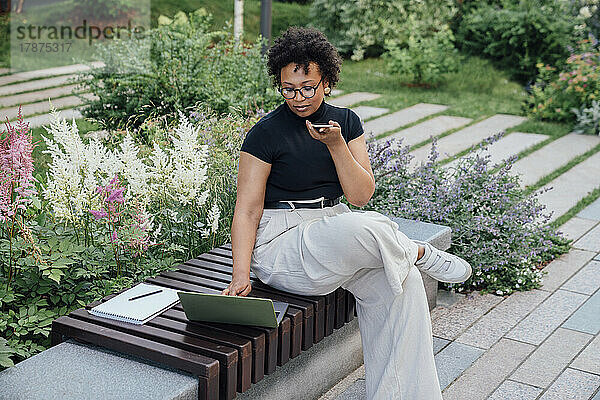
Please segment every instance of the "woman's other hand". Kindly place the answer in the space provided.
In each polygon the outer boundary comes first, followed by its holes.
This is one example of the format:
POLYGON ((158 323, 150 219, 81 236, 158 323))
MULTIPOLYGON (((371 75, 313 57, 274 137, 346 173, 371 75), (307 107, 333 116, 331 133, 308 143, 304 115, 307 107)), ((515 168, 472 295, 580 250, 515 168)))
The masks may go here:
POLYGON ((242 277, 238 277, 234 276, 230 284, 221 293, 222 295, 239 296, 246 296, 250 293, 252 289, 251 284, 249 278, 242 277))
POLYGON ((313 138, 322 142, 327 145, 332 145, 339 144, 341 139, 342 142, 345 142, 341 133, 341 127, 339 123, 335 121, 331 120, 327 123, 334 126, 331 128, 315 128, 309 120, 305 121, 308 130, 310 134, 313 138))

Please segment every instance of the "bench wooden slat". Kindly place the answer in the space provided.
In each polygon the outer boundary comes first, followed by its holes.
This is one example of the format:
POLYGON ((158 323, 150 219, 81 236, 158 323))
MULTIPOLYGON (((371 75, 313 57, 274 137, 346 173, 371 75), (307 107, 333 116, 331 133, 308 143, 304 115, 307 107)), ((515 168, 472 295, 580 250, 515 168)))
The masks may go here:
POLYGON ((70 313, 69 317, 137 336, 143 338, 213 358, 219 361, 220 373, 220 392, 223 399, 234 399, 237 390, 238 378, 237 351, 231 347, 218 345, 195 337, 186 336, 151 326, 145 325, 138 325, 95 316, 90 314, 86 309, 79 309, 70 313))
MULTIPOLYGON (((213 342, 219 347, 223 346, 235 348, 238 354, 238 378, 237 391, 243 393, 251 387, 252 379, 253 355, 251 342, 247 339, 230 334, 226 332, 216 332, 205 327, 199 327, 194 323, 186 323, 162 317, 156 317, 147 323, 147 325, 174 332, 189 337, 195 337, 213 342)), ((264 344, 259 363, 264 368, 264 344)))
MULTIPOLYGON (((277 355, 278 351, 277 347, 278 343, 278 328, 264 328, 264 331, 269 334, 264 336, 266 337, 265 345, 265 374, 270 374, 275 370, 277 363, 277 355)), ((163 276, 158 276, 158 277, 146 279, 146 282, 160 286, 164 286, 180 290, 216 294, 220 293, 220 290, 208 288, 198 285, 168 278, 163 276)))
POLYGON ((345 322, 347 323, 351 322, 354 318, 356 303, 355 299, 352 293, 346 290, 346 309, 345 322))
MULTIPOLYGON (((238 336, 249 341, 251 345, 251 358, 250 379, 252 383, 256 383, 264 378, 266 342, 266 337, 265 333, 257 329, 250 328, 237 330, 237 326, 233 326, 225 324, 217 324, 194 322, 188 320, 180 306, 176 306, 162 314, 160 318, 176 323, 185 325, 185 331, 193 334, 206 335, 208 330, 213 335, 218 336, 223 335, 225 342, 230 344, 234 341, 229 336, 238 336)), ((243 379, 247 379, 246 374, 243 379)))
POLYGON ((198 377, 198 387, 199 399, 206 400, 213 400, 219 398, 219 362, 211 358, 185 350, 159 343, 122 332, 75 319, 67 316, 62 316, 52 322, 52 331, 56 334, 76 339, 91 344, 104 347, 115 351, 132 355, 152 361, 168 365, 188 372, 198 377))

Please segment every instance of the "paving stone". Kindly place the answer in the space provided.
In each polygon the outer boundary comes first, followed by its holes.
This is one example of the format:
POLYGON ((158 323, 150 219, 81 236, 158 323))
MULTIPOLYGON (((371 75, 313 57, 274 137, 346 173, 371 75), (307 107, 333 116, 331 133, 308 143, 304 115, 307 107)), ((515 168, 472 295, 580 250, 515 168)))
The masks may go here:
POLYGON ((600 224, 588 231, 588 232, 574 243, 573 242, 573 247, 580 249, 587 250, 595 252, 600 252, 600 224))
POLYGON ((340 95, 344 92, 341 90, 337 89, 333 89, 331 92, 331 96, 335 97, 340 95))
MULTIPOLYGON (((0 86, 11 84, 17 82, 46 77, 61 75, 73 74, 77 72, 88 70, 89 66, 82 64, 74 64, 60 67, 37 70, 21 72, 4 76, 0 76, 0 86)), ((102 62, 92 62, 92 67, 100 67, 104 65, 102 62)))
POLYGON ((577 309, 589 298, 589 296, 562 290, 557 290, 508 333, 505 337, 532 344, 539 345, 577 309))
POLYGON ((575 157, 588 151, 600 143, 600 138, 590 135, 568 134, 548 144, 515 163, 511 169, 512 173, 521 176, 521 186, 528 186, 536 182, 553 171, 566 164, 575 157))
MULTIPOLYGON (((438 161, 440 161, 459 153, 481 142, 485 139, 506 129, 520 124, 527 119, 519 116, 498 114, 439 139, 437 143, 437 150, 439 154, 438 161)), ((411 153, 415 158, 411 161, 411 166, 414 167, 427 160, 431 149, 431 145, 427 145, 416 150, 411 153)))
POLYGON ((599 223, 596 221, 579 217, 573 217, 561 226, 558 230, 563 233, 566 238, 573 240, 577 240, 592 228, 599 223))
POLYGON ((364 92, 354 92, 348 94, 337 97, 328 101, 330 104, 341 107, 348 107, 354 104, 365 101, 370 101, 381 97, 381 95, 372 93, 364 92))
POLYGON ((381 115, 386 113, 390 110, 386 108, 373 107, 367 106, 358 106, 352 109, 361 119, 363 121, 367 119, 381 115))
POLYGON ((543 290, 552 292, 559 288, 561 285, 586 264, 595 256, 595 253, 588 251, 575 249, 571 249, 568 253, 564 254, 544 267, 543 271, 549 272, 543 277, 541 290, 543 290))
POLYGON ((588 400, 600 385, 600 376, 591 374, 585 372, 567 368, 544 394, 540 398, 540 400, 588 400))
POLYGON ((481 348, 488 349, 495 343, 529 313, 550 295, 550 293, 542 290, 530 290, 532 291, 518 292, 514 293, 492 309, 462 334, 455 340, 458 342, 481 348))
POLYGON ((0 74, 5 75, 3 74, 7 74, 11 71, 10 70, 9 68, 0 68, 0 74))
POLYGON ((513 400, 517 399, 522 400, 535 400, 540 393, 541 393, 543 389, 534 387, 532 386, 509 380, 505 380, 487 400, 513 400))
POLYGON ((571 364, 570 367, 582 370, 596 374, 600 376, 600 336, 596 336, 587 346, 577 357, 571 364))
POLYGON ((485 400, 505 379, 535 348, 535 346, 503 338, 490 349, 486 352, 452 384, 444 391, 444 400, 485 400))
POLYGON ((578 203, 583 198, 595 189, 600 187, 600 151, 575 166, 558 177, 539 190, 542 192, 547 188, 552 187, 553 189, 547 192, 543 193, 538 197, 540 204, 546 205, 546 213, 553 211, 552 215, 549 222, 553 221, 564 214, 578 203))
POLYGON ((465 370, 473 364, 473 362, 483 354, 484 350, 470 346, 455 342, 452 342, 440 352, 435 355, 435 362, 437 369, 438 377, 440 384, 440 388, 443 390, 459 376, 465 370))
POLYGON ((455 160, 445 165, 445 168, 451 168, 456 166, 465 158, 477 154, 482 157, 490 155, 490 166, 500 163, 512 156, 517 154, 547 139, 549 136, 545 135, 528 133, 515 132, 507 135, 496 142, 488 146, 487 149, 480 149, 466 156, 455 160))
POLYGON ((577 214, 577 217, 593 220, 598 221, 600 221, 600 198, 597 198, 593 203, 589 205, 577 214))
POLYGON ((364 124, 364 130, 367 136, 368 137, 377 136, 386 132, 392 132, 402 127, 434 114, 441 112, 447 109, 448 107, 444 105, 421 103, 417 104, 387 115, 369 121, 364 124))
MULTIPOLYGON (((41 127, 39 126, 49 125, 52 117, 49 113, 48 113, 28 118, 24 118, 24 123, 29 123, 30 128, 41 127)), ((76 109, 65 109, 60 111, 60 117, 67 119, 70 122, 73 118, 78 119, 83 117, 80 111, 76 109)))
POLYGON ((594 294, 599 287, 600 289, 600 261, 591 261, 577 272, 574 276, 560 288, 563 289, 585 294, 590 295, 594 294))
POLYGON ((450 340, 454 340, 459 335, 478 319, 503 299, 502 297, 490 294, 481 295, 476 292, 471 296, 469 296, 447 308, 443 307, 437 307, 433 310, 436 311, 435 320, 432 313, 432 328, 434 336, 450 340))
POLYGON ((347 389, 342 393, 335 398, 335 400, 359 400, 366 399, 366 383, 364 379, 358 379, 347 389))
POLYGON ((65 75, 61 76, 44 79, 39 79, 31 81, 3 86, 0 86, 0 96, 6 96, 13 95, 19 93, 31 91, 40 90, 52 87, 60 86, 65 84, 70 83, 70 79, 74 78, 77 75, 65 75))
POLYGON ((450 341, 445 339, 439 338, 434 336, 433 339, 433 350, 434 354, 436 354, 440 352, 450 341))
MULTIPOLYGON (((385 141, 391 139, 391 138, 398 139, 402 138, 402 146, 410 145, 411 146, 422 142, 429 139, 431 136, 435 137, 447 131, 461 127, 470 123, 473 120, 469 118, 442 115, 430 119, 380 139, 378 141, 385 141)), ((398 147, 398 142, 393 142, 392 148, 398 147)))
MULTIPOLYGON (((82 100, 76 96, 71 96, 63 97, 52 100, 52 104, 47 100, 42 101, 25 105, 22 108, 22 112, 23 116, 28 116, 30 115, 49 112, 53 105, 55 109, 74 107, 82 104, 82 100)), ((0 116, 5 119, 7 117, 12 121, 16 119, 18 112, 18 107, 13 107, 9 108, 0 109, 0 116)), ((97 97, 89 92, 82 95, 85 99, 96 99, 97 97)))
POLYGON ((0 97, 0 107, 4 107, 15 106, 26 103, 43 100, 53 99, 60 96, 70 95, 78 86, 77 84, 70 85, 47 89, 10 96, 0 97))
POLYGON ((600 290, 592 296, 576 311, 569 318, 562 326, 571 329, 596 335, 600 332, 600 290))
POLYGON ((511 376, 510 379, 520 382, 543 388, 547 388, 574 358, 588 343, 593 338, 591 335, 567 329, 559 328, 534 351, 519 367, 511 376))

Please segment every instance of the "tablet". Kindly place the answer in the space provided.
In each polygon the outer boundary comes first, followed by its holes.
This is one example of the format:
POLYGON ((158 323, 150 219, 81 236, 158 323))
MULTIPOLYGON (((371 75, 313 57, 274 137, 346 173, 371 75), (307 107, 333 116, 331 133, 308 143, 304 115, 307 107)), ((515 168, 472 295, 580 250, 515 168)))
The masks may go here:
POLYGON ((223 323, 269 327, 276 328, 283 318, 289 303, 274 301, 270 299, 242 296, 235 296, 189 292, 177 292, 187 318, 192 321, 218 322, 223 323))

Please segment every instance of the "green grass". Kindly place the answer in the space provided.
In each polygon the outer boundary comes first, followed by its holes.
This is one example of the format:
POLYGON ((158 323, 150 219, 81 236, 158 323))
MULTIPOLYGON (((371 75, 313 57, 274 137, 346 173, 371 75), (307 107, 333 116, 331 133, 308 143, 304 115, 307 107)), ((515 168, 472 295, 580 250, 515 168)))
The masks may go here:
POLYGON ((488 61, 475 57, 464 57, 457 72, 446 74, 446 83, 434 88, 408 87, 403 82, 403 77, 387 73, 385 61, 381 59, 369 59, 356 62, 345 60, 343 64, 341 77, 338 87, 346 92, 355 91, 366 91, 383 94, 382 98, 369 102, 369 105, 389 108, 393 111, 421 102, 444 104, 450 107, 446 114, 467 117, 475 119, 499 113, 522 115, 522 101, 528 96, 520 84, 508 80, 508 75, 498 70, 488 61))

